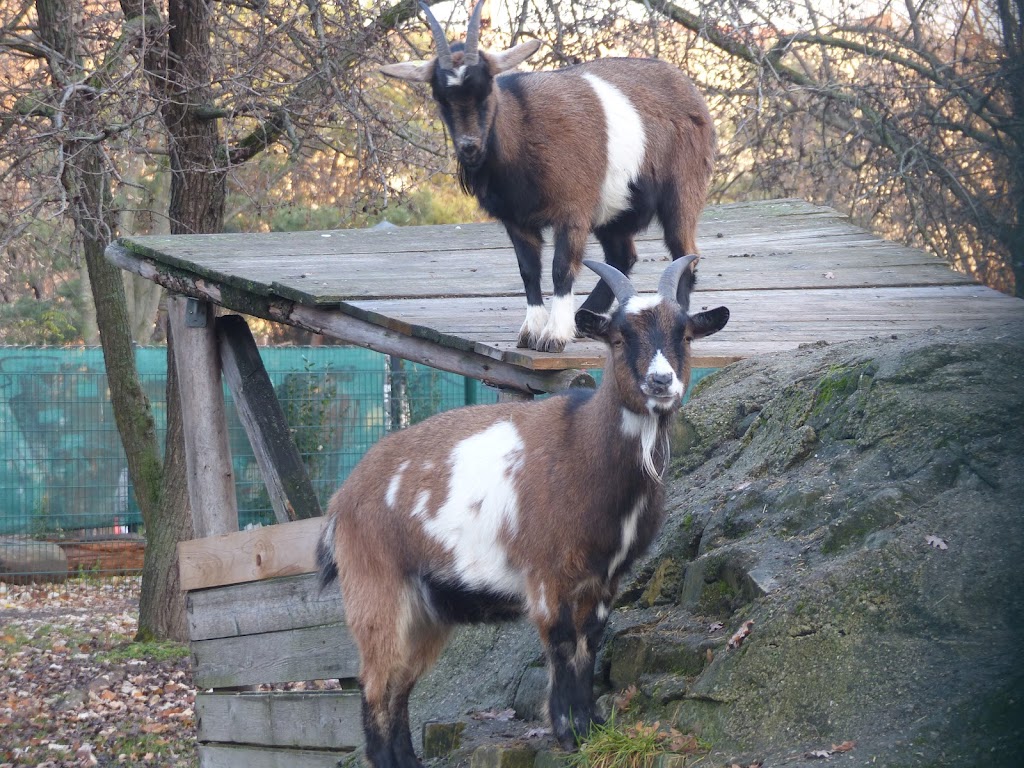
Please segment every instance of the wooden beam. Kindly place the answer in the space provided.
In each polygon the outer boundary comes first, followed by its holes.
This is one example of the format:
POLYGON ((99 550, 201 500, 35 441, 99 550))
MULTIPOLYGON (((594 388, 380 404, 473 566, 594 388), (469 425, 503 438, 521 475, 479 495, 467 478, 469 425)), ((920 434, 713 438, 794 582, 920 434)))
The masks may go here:
POLYGON ((186 591, 279 577, 316 572, 315 549, 316 541, 325 523, 324 517, 303 520, 178 543, 182 590, 186 591))
POLYGON ((193 591, 188 594, 187 620, 190 640, 195 641, 290 630, 297 628, 339 623, 345 621, 340 589, 336 582, 321 590, 317 574, 310 573, 297 576, 266 580, 193 591))
POLYGON ((345 623, 191 642, 193 677, 197 688, 235 688, 243 686, 324 679, 355 678, 359 672, 359 654, 345 623))
POLYGON ((337 768, 347 757, 345 752, 330 751, 256 747, 212 744, 199 746, 199 754, 200 768, 337 768))
POLYGON ((251 693, 199 693, 196 697, 195 708, 198 725, 198 741, 209 742, 311 749, 350 750, 363 744, 361 721, 361 696, 358 690, 336 691, 251 693))
POLYGON ((240 420, 247 434, 267 489, 278 523, 320 516, 323 512, 269 377, 265 369, 253 336, 244 318, 234 314, 217 318, 216 329, 225 380, 232 394, 240 420))
POLYGON ((206 301, 196 308, 206 313, 206 325, 189 325, 186 320, 188 299, 181 296, 170 296, 167 301, 168 319, 174 342, 174 356, 179 386, 185 444, 189 496, 196 538, 238 530, 238 509, 221 381, 221 370, 214 323, 215 308, 206 301))

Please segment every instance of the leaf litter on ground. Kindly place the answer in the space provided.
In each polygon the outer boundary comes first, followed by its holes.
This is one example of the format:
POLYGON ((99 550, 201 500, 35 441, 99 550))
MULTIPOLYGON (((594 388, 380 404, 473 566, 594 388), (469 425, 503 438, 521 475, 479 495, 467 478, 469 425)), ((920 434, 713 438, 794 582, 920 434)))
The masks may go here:
POLYGON ((61 585, 17 585, 0 583, 0 768, 28 766, 55 768, 106 765, 196 766, 194 692, 186 646, 177 643, 133 643, 137 628, 139 577, 114 577, 107 579, 76 579, 61 585))

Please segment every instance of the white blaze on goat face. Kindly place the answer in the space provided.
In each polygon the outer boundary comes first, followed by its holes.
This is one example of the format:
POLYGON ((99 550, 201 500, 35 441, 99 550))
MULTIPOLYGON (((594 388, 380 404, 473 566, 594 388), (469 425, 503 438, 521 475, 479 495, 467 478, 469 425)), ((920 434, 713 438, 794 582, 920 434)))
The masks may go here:
POLYGON ((467 68, 466 65, 461 65, 447 77, 447 83, 449 87, 454 87, 462 85, 464 80, 467 68))
POLYGON ((583 76, 595 91, 601 104, 606 124, 606 144, 607 164, 598 207, 594 214, 593 223, 595 227, 609 222, 619 213, 630 207, 630 184, 638 177, 645 155, 646 135, 642 119, 628 97, 618 88, 609 82, 591 73, 584 73, 583 76))
POLYGON ((658 375, 671 375, 671 382, 668 388, 668 395, 674 399, 668 402, 652 398, 648 400, 648 409, 652 412, 669 409, 674 406, 674 400, 683 398, 684 390, 683 385, 672 366, 659 348, 648 366, 647 376, 658 375))
POLYGON ((394 509, 396 505, 401 482, 402 475, 408 466, 410 461, 406 461, 401 464, 396 472, 390 479, 386 493, 385 500, 388 507, 394 509))
POLYGON ((452 554, 454 575, 466 586, 511 594, 522 594, 523 574, 512 570, 501 535, 513 535, 518 525, 518 501, 515 482, 524 462, 524 443, 512 422, 503 421, 459 442, 449 456, 450 477, 447 497, 434 516, 422 524, 425 532, 444 546, 452 554))

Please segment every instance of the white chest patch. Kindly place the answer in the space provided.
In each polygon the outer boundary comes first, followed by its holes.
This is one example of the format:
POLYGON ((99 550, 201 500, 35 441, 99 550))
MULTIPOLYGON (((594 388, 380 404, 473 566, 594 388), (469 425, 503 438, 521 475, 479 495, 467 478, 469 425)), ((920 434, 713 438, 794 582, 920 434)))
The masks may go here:
POLYGON ((455 574, 466 586, 489 589, 508 594, 523 594, 525 575, 510 568, 505 548, 500 538, 503 529, 514 533, 518 523, 518 499, 514 483, 523 464, 524 444, 513 424, 506 421, 494 424, 484 431, 463 440, 454 447, 449 458, 451 474, 447 497, 434 516, 423 523, 425 532, 444 546, 453 555, 455 574))
MULTIPOLYGON (((658 417, 652 413, 645 415, 637 414, 625 408, 621 408, 621 429, 623 434, 627 437, 638 439, 640 463, 650 477, 660 480, 662 470, 655 466, 654 455, 658 434, 658 417)), ((667 458, 667 434, 665 440, 666 460, 667 458)))
POLYGON ((627 516, 622 522, 621 529, 621 538, 619 548, 609 564, 608 573, 608 579, 612 578, 616 571, 625 561, 631 548, 636 540, 639 518, 646 506, 648 500, 642 496, 638 500, 627 516))
POLYGON ((606 144, 607 164, 599 202, 593 218, 593 226, 599 226, 610 221, 619 213, 629 207, 629 184, 638 177, 645 155, 646 136, 642 119, 630 100, 619 88, 591 73, 584 73, 584 77, 594 90, 602 106, 606 125, 606 144))

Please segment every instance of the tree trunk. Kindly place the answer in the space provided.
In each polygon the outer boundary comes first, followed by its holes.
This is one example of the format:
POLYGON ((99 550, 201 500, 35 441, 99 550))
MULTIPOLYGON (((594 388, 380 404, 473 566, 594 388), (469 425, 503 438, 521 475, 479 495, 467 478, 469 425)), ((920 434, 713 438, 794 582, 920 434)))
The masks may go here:
POLYGON ((185 603, 181 595, 176 542, 192 539, 193 529, 188 500, 183 443, 181 411, 176 372, 173 362, 173 339, 168 327, 167 340, 169 362, 167 370, 167 430, 160 523, 148 529, 146 555, 143 568, 137 640, 168 639, 186 641, 188 637, 185 603))

